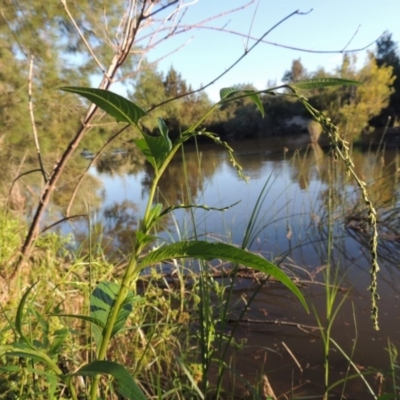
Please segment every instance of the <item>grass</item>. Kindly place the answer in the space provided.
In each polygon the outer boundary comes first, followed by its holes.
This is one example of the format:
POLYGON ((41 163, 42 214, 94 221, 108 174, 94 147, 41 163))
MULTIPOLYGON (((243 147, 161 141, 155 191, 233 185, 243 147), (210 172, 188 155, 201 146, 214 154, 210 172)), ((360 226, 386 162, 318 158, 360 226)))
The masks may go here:
MULTIPOLYGON (((263 369, 267 378, 274 375, 269 366, 268 359, 263 361, 258 377, 251 382, 241 376, 235 367, 241 352, 247 352, 251 342, 243 345, 238 340, 242 320, 248 319, 246 312, 252 308, 254 300, 265 283, 256 284, 251 297, 244 302, 234 293, 241 282, 237 271, 228 279, 213 277, 214 266, 205 263, 199 273, 193 273, 193 268, 177 260, 170 267, 171 273, 167 275, 163 269, 151 269, 150 274, 137 285, 141 301, 137 302, 124 330, 115 338, 108 354, 109 359, 119 360, 134 375, 147 398, 185 399, 190 398, 234 398, 238 387, 242 387, 241 396, 251 399, 263 398, 265 390, 263 369), (239 299, 240 312, 231 326, 232 308, 239 299)), ((24 318, 24 332, 32 338, 69 372, 74 371, 93 357, 93 345, 90 341, 90 324, 68 318, 49 317, 55 313, 73 314, 78 310, 88 309, 91 290, 96 281, 102 281, 112 273, 113 265, 104 260, 104 255, 97 251, 91 254, 85 250, 81 256, 75 254, 73 263, 65 249, 68 242, 54 234, 42 238, 32 260, 36 267, 35 274, 17 288, 13 304, 9 303, 3 312, 9 317, 2 327, 2 343, 8 342, 13 337, 12 320, 17 304, 28 284, 41 276, 41 281, 34 289, 26 304, 24 318)), ((42 393, 42 398, 69 398, 67 388, 49 380, 41 363, 3 357, 3 375, 17 384, 6 386, 2 395, 4 399, 32 397, 32 390, 42 393)), ((331 331, 342 302, 346 301, 347 296, 342 296, 338 303, 334 303, 341 283, 337 275, 341 268, 335 268, 337 263, 331 265, 332 271, 325 269, 323 282, 327 295, 327 326, 321 322, 322 341, 326 361, 325 370, 329 371, 329 355, 332 351, 331 344, 343 353, 343 357, 355 373, 349 372, 343 380, 332 381, 326 378, 326 393, 337 393, 338 388, 345 392, 346 385, 356 378, 372 376, 372 371, 356 370, 352 355, 343 350, 333 337, 331 331), (333 273, 333 282, 328 274, 333 273)), ((267 181, 255 206, 246 231, 244 246, 255 238, 264 227, 260 223, 260 206, 267 200, 270 188, 267 181)), ((385 386, 381 387, 382 396, 388 388, 395 393, 397 371, 395 347, 389 343, 390 369, 378 372, 385 377, 385 386)), ((100 385, 102 399, 118 398, 113 383, 101 380, 100 385)), ((301 393, 297 380, 287 377, 287 384, 293 386, 293 393, 288 397, 296 399, 296 393, 301 393)), ((333 258, 328 246, 321 249, 321 257, 333 258)), ((78 393, 85 390, 84 382, 75 381, 75 388, 78 393)), ((15 238, 15 233, 9 229, 3 232, 15 238)), ((277 386, 271 377, 268 382, 272 388, 277 386)), ((328 245, 333 239, 333 233, 328 233, 328 245)), ((304 398, 313 398, 310 390, 304 398)), ((14 230, 19 230, 20 224, 15 223, 14 230)), ((271 356, 272 348, 267 353, 271 356)))

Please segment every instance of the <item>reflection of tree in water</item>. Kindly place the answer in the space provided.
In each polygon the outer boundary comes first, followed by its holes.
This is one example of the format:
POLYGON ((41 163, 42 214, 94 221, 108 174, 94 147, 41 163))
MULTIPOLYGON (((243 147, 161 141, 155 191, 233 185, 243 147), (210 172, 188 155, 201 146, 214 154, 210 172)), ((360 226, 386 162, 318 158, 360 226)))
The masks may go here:
POLYGON ((103 212, 104 230, 104 235, 110 238, 112 246, 123 254, 126 255, 132 251, 134 233, 137 227, 137 214, 138 210, 135 203, 127 200, 125 200, 121 203, 115 203, 111 206, 105 208, 103 212))
MULTIPOLYGON (((129 255, 132 251, 134 242, 134 234, 137 228, 138 221, 137 216, 138 209, 135 203, 127 200, 120 203, 115 203, 104 208, 102 215, 98 217, 96 221, 92 222, 90 236, 91 234, 92 251, 99 255, 104 256, 108 261, 118 260, 129 255)), ((77 242, 82 244, 81 250, 85 255, 90 251, 89 244, 89 233, 85 230, 83 230, 74 234, 77 242)))
POLYGON ((103 154, 96 162, 96 168, 99 173, 106 173, 110 175, 118 175, 120 176, 134 174, 142 170, 145 162, 145 159, 143 155, 135 145, 130 145, 120 149, 115 149, 103 154))
MULTIPOLYGON (((328 189, 321 191, 321 197, 325 203, 327 194, 330 191, 330 196, 334 198, 334 204, 342 205, 346 205, 351 208, 358 207, 364 208, 363 202, 355 181, 347 174, 345 164, 340 160, 335 160, 331 154, 325 154, 322 148, 318 145, 313 144, 308 146, 305 152, 297 152, 291 161, 293 168, 292 179, 298 181, 301 189, 304 190, 308 189, 311 181, 318 181, 327 185, 328 189)), ((352 153, 352 157, 354 164, 354 169, 358 176, 368 184, 369 194, 370 198, 378 208, 381 207, 393 206, 397 201, 397 191, 398 173, 397 173, 399 162, 398 156, 393 152, 378 153, 370 151, 366 152, 354 149, 352 153)))
MULTIPOLYGON (((397 223, 399 219, 398 194, 398 173, 399 157, 395 152, 389 151, 384 153, 371 151, 365 152, 354 150, 352 156, 356 173, 368 186, 368 196, 378 213, 378 228, 380 236, 379 252, 381 258, 392 261, 397 260, 400 248, 397 244, 400 238, 400 228, 397 223)), ((334 224, 335 228, 340 235, 351 236, 368 249, 370 241, 370 228, 368 222, 368 213, 361 192, 353 178, 349 177, 343 164, 340 160, 336 160, 330 155, 326 155, 319 167, 319 173, 318 180, 327 186, 321 190, 319 196, 321 210, 313 210, 318 213, 319 226, 326 230, 330 219, 334 224)), ((307 169, 309 158, 303 157, 304 163, 300 169, 304 176, 309 177, 310 173, 307 169)), ((309 168, 315 168, 312 163, 309 168)))
MULTIPOLYGON (((298 181, 302 189, 308 189, 311 181, 318 182, 320 186, 315 189, 319 192, 317 202, 311 206, 313 213, 309 217, 318 219, 319 233, 327 232, 330 221, 333 222, 335 233, 341 237, 352 237, 368 249, 370 241, 370 228, 368 222, 368 213, 361 192, 353 178, 347 173, 346 168, 341 160, 335 160, 331 153, 324 155, 322 150, 314 147, 309 149, 304 153, 293 159, 293 165, 296 169, 292 177, 298 181)), ((400 224, 398 224, 400 211, 398 206, 399 156, 393 151, 379 152, 371 151, 365 152, 353 148, 352 156, 355 172, 368 186, 368 196, 378 213, 378 228, 380 236, 379 249, 381 258, 392 261, 397 260, 400 249, 397 243, 400 239, 400 224)))
POLYGON ((304 190, 308 189, 311 180, 315 179, 324 180, 323 176, 326 174, 326 161, 323 149, 316 143, 314 144, 309 144, 304 152, 297 151, 291 161, 293 167, 292 180, 298 180, 300 188, 304 190))
MULTIPOLYGON (((400 213, 398 191, 398 175, 399 157, 395 151, 377 152, 370 151, 366 152, 355 150, 352 156, 354 163, 354 168, 359 177, 368 184, 368 196, 378 213, 378 220, 379 246, 378 251, 381 262, 385 261, 392 265, 398 265, 398 257, 400 250, 400 228, 399 219, 400 213)), ((351 237, 361 244, 365 249, 369 249, 371 237, 371 228, 369 224, 368 211, 364 202, 360 189, 356 186, 356 182, 348 176, 345 169, 340 161, 336 161, 331 157, 327 157, 324 180, 328 187, 320 193, 322 226, 328 226, 328 213, 331 209, 331 217, 338 232, 346 238, 351 237)))
MULTIPOLYGON (((188 145, 189 149, 185 151, 184 162, 181 154, 177 154, 166 170, 158 185, 159 193, 159 202, 168 205, 174 205, 184 203, 189 203, 188 198, 188 190, 193 202, 197 201, 204 187, 205 181, 213 176, 219 166, 226 158, 224 150, 208 150, 202 154, 201 147, 198 153, 188 145)), ((150 166, 146 164, 146 174, 142 181, 143 189, 148 190, 152 184, 154 173, 150 166)))
POLYGON ((371 200, 375 203, 378 208, 385 207, 393 207, 397 202, 398 197, 397 188, 399 180, 399 155, 394 151, 386 151, 382 152, 371 152, 365 153, 357 152, 353 152, 353 157, 356 171, 362 179, 368 184, 371 200))
MULTIPOLYGON (((0 197, 4 204, 9 197, 9 207, 28 216, 31 215, 32 211, 36 206, 39 199, 39 193, 44 183, 42 174, 39 169, 38 160, 34 150, 26 150, 7 148, 2 148, 0 154, 0 161, 3 166, 0 176, 0 197), (15 182, 12 192, 10 192, 12 182, 20 175, 23 176, 15 182)), ((68 204, 74 190, 77 177, 79 176, 87 161, 79 157, 74 157, 66 167, 52 198, 46 224, 53 223, 57 219, 68 204)), ((99 194, 99 190, 101 186, 101 182, 92 176, 86 176, 86 185, 82 185, 77 195, 77 200, 71 213, 79 214, 83 214, 87 212, 87 204, 91 204, 94 208, 99 206, 102 200, 99 194)), ((54 149, 54 153, 47 153, 43 159, 45 171, 50 171, 54 164, 54 160, 58 159, 57 149, 54 149)))
MULTIPOLYGON (((393 152, 387 152, 383 153, 375 152, 364 152, 353 150, 352 157, 354 164, 354 169, 360 179, 366 182, 368 187, 368 195, 376 209, 384 209, 391 208, 397 204, 398 198, 397 188, 398 178, 398 156, 393 152)), ((323 175, 322 180, 332 187, 337 194, 336 199, 341 205, 345 205, 350 213, 356 213, 365 210, 364 201, 354 179, 350 178, 346 172, 346 168, 340 161, 336 162, 333 160, 325 163, 325 168, 328 173, 323 175)))

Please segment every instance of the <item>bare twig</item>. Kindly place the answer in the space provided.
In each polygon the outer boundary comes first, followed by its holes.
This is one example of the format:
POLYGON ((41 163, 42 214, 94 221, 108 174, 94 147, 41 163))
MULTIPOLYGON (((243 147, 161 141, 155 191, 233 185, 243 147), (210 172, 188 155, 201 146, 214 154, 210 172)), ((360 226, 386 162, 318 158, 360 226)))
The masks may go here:
POLYGON ((298 9, 285 17, 275 24, 269 29, 259 38, 256 41, 248 50, 246 48, 241 56, 228 67, 225 71, 221 73, 215 78, 207 84, 203 86, 199 89, 190 91, 184 94, 166 100, 150 108, 147 112, 149 112, 156 108, 168 103, 176 99, 191 95, 207 88, 212 85, 220 79, 230 71, 244 59, 256 46, 260 44, 265 37, 283 23, 295 15, 305 15, 309 13, 300 12, 298 9))
POLYGON ((41 172, 45 183, 47 182, 47 175, 44 167, 43 162, 41 155, 40 146, 36 126, 33 108, 32 95, 33 68, 33 64, 34 56, 32 55, 30 59, 29 69, 28 84, 28 103, 31 121, 34 138, 38 159, 41 172))
MULTIPOLYGON (((347 49, 323 50, 315 50, 307 48, 298 47, 270 41, 265 40, 261 40, 262 43, 290 50, 309 53, 320 54, 333 54, 352 53, 359 52, 365 50, 370 47, 378 41, 384 34, 382 34, 377 38, 363 47, 351 49, 345 50, 347 49)), ((225 27, 219 28, 220 27, 206 26, 202 25, 195 28, 200 29, 217 31, 234 35, 242 37, 248 39, 257 40, 257 38, 244 33, 239 32, 231 30, 227 30, 225 27)), ((175 33, 177 34, 185 33, 194 28, 190 25, 186 26, 182 26, 180 30, 175 33)), ((352 38, 349 43, 354 39, 352 38)))
POLYGON ((141 36, 137 41, 137 45, 138 44, 143 41, 148 40, 147 44, 142 46, 144 48, 153 48, 157 46, 157 45, 171 37, 179 34, 188 32, 188 31, 200 28, 206 28, 205 24, 219 19, 225 16, 244 10, 256 1, 252 0, 240 6, 220 13, 207 18, 200 21, 194 24, 186 25, 181 25, 179 30, 176 29, 171 32, 170 26, 161 27, 166 24, 169 18, 165 18, 160 22, 160 25, 156 32, 152 32, 146 35, 141 36), (161 33, 165 31, 169 31, 164 36, 156 41, 154 41, 154 37, 161 33), (149 46, 151 42, 153 45, 149 46))
POLYGON ((299 369, 302 374, 303 370, 300 363, 299 362, 293 353, 290 349, 285 343, 285 342, 281 341, 283 342, 281 342, 282 344, 290 355, 295 362, 299 369))
POLYGON ((176 4, 180 1, 178 0, 174 0, 169 3, 161 7, 152 13, 145 16, 146 19, 154 17, 155 15, 176 4))
POLYGON ((251 33, 255 19, 259 5, 260 5, 260 0, 258 0, 257 4, 255 8, 251 22, 249 28, 249 33, 248 31, 247 39, 245 47, 245 51, 247 51, 248 50, 249 42, 251 35, 251 33))
POLYGON ((87 214, 78 214, 76 215, 65 217, 43 228, 41 232, 43 233, 44 232, 53 228, 59 224, 66 221, 77 218, 86 217, 87 217, 87 214))
POLYGON ((67 4, 67 0, 60 0, 60 1, 63 6, 65 11, 72 23, 76 31, 79 35, 86 47, 92 57, 104 75, 106 75, 106 70, 96 56, 90 45, 83 34, 71 13, 68 8, 67 4))
POLYGON ((344 47, 342 50, 342 52, 346 51, 346 49, 350 44, 353 40, 357 34, 361 26, 362 25, 359 25, 354 33, 348 42, 344 47))

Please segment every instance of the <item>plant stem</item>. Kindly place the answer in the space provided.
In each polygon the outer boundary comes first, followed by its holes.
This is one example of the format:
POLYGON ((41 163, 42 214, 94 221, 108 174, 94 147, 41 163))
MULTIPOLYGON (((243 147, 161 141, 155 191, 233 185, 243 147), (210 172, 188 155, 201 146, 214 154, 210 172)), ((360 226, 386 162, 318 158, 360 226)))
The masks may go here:
MULTIPOLYGON (((136 250, 132 256, 123 278, 119 292, 111 311, 108 317, 107 323, 103 332, 103 336, 96 360, 105 360, 106 354, 116 320, 122 304, 128 294, 130 287, 134 281, 137 276, 137 259, 136 255, 139 249, 136 250)), ((99 379, 98 375, 93 378, 90 394, 90 400, 96 400, 97 396, 97 388, 99 379)))

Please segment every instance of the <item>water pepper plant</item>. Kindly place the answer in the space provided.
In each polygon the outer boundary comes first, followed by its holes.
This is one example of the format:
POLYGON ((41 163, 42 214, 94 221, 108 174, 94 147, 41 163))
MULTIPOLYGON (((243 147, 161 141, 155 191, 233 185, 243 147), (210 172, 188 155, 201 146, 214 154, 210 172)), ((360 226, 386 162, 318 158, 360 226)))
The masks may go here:
POLYGON ((379 268, 376 259, 376 219, 373 207, 368 199, 365 184, 356 176, 348 151, 348 147, 328 118, 311 106, 305 97, 297 91, 304 89, 311 89, 334 85, 359 85, 359 82, 328 78, 302 81, 261 91, 225 88, 220 91, 220 100, 202 118, 180 134, 174 141, 170 140, 167 124, 160 118, 158 123, 159 133, 156 137, 148 135, 141 128, 139 120, 147 114, 141 107, 125 98, 108 90, 78 87, 63 87, 62 90, 80 95, 96 105, 118 121, 134 126, 140 133, 140 137, 134 141, 154 171, 154 177, 149 193, 146 209, 141 218, 136 232, 132 232, 134 243, 130 259, 118 284, 116 280, 99 282, 92 292, 90 299, 90 315, 56 314, 60 318, 76 318, 90 323, 96 350, 95 359, 72 373, 64 373, 51 356, 35 346, 34 341, 24 334, 22 323, 25 303, 35 285, 28 289, 20 302, 14 322, 16 338, 15 343, 0 346, 0 355, 15 356, 39 361, 47 366, 47 373, 62 381, 68 387, 73 400, 78 398, 72 382, 75 376, 92 376, 90 387, 90 400, 98 399, 99 379, 100 375, 105 374, 113 376, 117 390, 121 395, 133 400, 140 400, 146 398, 137 383, 124 366, 107 358, 110 342, 124 327, 131 313, 135 313, 135 303, 141 299, 136 293, 136 283, 141 272, 146 268, 162 264, 172 259, 184 263, 186 258, 207 261, 217 259, 248 267, 270 276, 284 285, 295 295, 308 312, 308 307, 300 290, 280 268, 261 256, 226 243, 201 240, 187 240, 155 246, 157 239, 154 235, 155 227, 161 220, 177 209, 186 208, 202 208, 208 210, 217 210, 206 205, 192 204, 181 204, 168 207, 155 202, 157 186, 173 157, 185 142, 199 136, 206 137, 225 148, 233 165, 241 178, 245 178, 230 146, 216 135, 199 128, 214 110, 224 104, 248 96, 264 116, 260 94, 276 94, 279 89, 286 89, 286 95, 294 96, 301 101, 315 119, 319 121, 329 136, 335 154, 343 160, 362 190, 369 212, 373 235, 371 252, 373 260, 371 293, 373 299, 372 316, 377 329, 376 276, 379 268))

